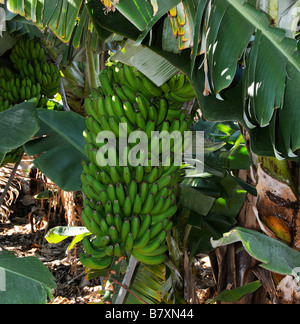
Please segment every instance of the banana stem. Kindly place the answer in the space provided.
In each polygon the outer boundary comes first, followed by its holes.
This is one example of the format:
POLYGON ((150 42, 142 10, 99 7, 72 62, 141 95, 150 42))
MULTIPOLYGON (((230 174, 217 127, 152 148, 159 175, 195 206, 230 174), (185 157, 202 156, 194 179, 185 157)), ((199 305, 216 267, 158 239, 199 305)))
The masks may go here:
POLYGON ((98 87, 97 76, 95 62, 94 53, 90 45, 90 37, 87 41, 86 48, 86 77, 87 77, 86 81, 85 92, 86 96, 90 95, 91 92, 98 87))
POLYGON ((123 304, 125 298, 127 293, 127 291, 124 287, 129 287, 138 262, 133 256, 131 256, 125 277, 124 278, 122 284, 123 288, 122 286, 119 291, 115 304, 119 305, 123 304))

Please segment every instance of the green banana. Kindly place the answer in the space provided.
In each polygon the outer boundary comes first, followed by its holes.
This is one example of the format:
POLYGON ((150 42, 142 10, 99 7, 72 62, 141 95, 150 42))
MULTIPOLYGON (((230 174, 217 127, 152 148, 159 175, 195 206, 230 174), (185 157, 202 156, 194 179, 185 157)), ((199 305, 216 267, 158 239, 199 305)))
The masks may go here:
POLYGON ((151 232, 150 238, 151 240, 157 235, 164 229, 164 222, 162 221, 160 221, 151 226, 150 230, 151 232))
POLYGON ((148 119, 148 108, 150 104, 147 99, 142 96, 141 94, 137 94, 135 99, 137 106, 138 110, 143 116, 145 121, 149 120, 148 119), (147 103, 148 101, 148 105, 147 103))
POLYGON ((105 214, 109 214, 113 213, 113 203, 111 201, 107 201, 104 207, 105 214))
POLYGON ((104 101, 105 99, 105 106, 106 114, 105 114, 108 118, 112 116, 115 117, 116 117, 115 112, 114 114, 113 102, 112 97, 114 97, 110 95, 106 95, 104 101))
MULTIPOLYGON (((150 241, 149 241, 147 245, 141 248, 137 248, 136 250, 143 255, 148 255, 152 253, 158 249, 161 245, 162 243, 160 239, 154 239, 150 241)), ((164 252, 160 253, 158 254, 163 254, 164 252)))
POLYGON ((145 202, 142 207, 140 214, 143 215, 149 214, 153 208, 155 201, 155 197, 151 192, 146 199, 145 202))
POLYGON ((116 195, 116 190, 114 185, 113 184, 109 184, 107 187, 107 192, 109 200, 112 201, 116 200, 117 196, 116 195))
POLYGON ((127 237, 129 234, 131 230, 131 222, 129 220, 125 220, 122 225, 121 234, 121 241, 124 242, 126 241, 127 237))
POLYGON ((159 97, 163 95, 163 91, 158 87, 151 81, 146 77, 144 75, 142 78, 142 82, 144 86, 147 90, 148 91, 154 96, 152 97, 159 97))
POLYGON ((160 214, 153 216, 152 217, 152 224, 154 224, 158 222, 162 221, 167 218, 171 218, 177 211, 178 207, 176 206, 172 206, 166 211, 160 214))
POLYGON ((156 202, 155 200, 155 205, 151 212, 152 217, 153 216, 158 214, 162 211, 161 210, 165 203, 165 198, 164 196, 160 196, 158 200, 156 202))
POLYGON ((149 184, 153 183, 157 181, 159 177, 159 169, 158 167, 154 167, 150 173, 146 175, 145 179, 143 179, 149 183, 149 184))
POLYGON ((84 254, 81 254, 80 257, 80 262, 86 267, 90 269, 101 270, 108 268, 109 268, 112 262, 112 257, 107 256, 102 259, 96 259, 92 257, 89 257, 84 254))
POLYGON ((168 104, 167 100, 163 97, 160 99, 159 106, 157 121, 157 124, 158 126, 162 124, 164 121, 167 115, 168 111, 168 104))
POLYGON ((123 256, 124 252, 124 248, 118 243, 114 245, 114 252, 115 256, 120 258, 121 257, 123 256))
POLYGON ((133 103, 135 102, 135 98, 136 96, 134 91, 129 87, 125 85, 124 86, 123 84, 122 89, 124 93, 127 98, 127 100, 131 101, 133 103))
POLYGON ((91 255, 96 258, 102 258, 106 256, 105 249, 99 250, 95 249, 92 245, 88 237, 85 237, 83 241, 83 247, 84 249, 87 254, 91 255))
POLYGON ((116 185, 116 184, 121 182, 122 184, 122 177, 119 175, 118 170, 116 166, 112 166, 114 167, 110 167, 110 178, 111 178, 114 185, 116 185))
POLYGON ((119 233, 121 233, 123 222, 122 216, 120 214, 116 214, 114 217, 114 222, 117 229, 119 233))
POLYGON ((139 231, 137 238, 138 239, 140 239, 150 227, 151 225, 152 219, 151 214, 149 214, 145 215, 142 219, 142 220, 139 231))
POLYGON ((126 185, 130 185, 130 184, 132 180, 131 173, 129 167, 124 167, 123 170, 123 178, 126 185))
MULTIPOLYGON (((162 245, 152 251, 149 251, 147 248, 148 246, 143 249, 142 249, 138 251, 137 252, 143 255, 151 257, 152 256, 156 256, 164 254, 167 250, 168 252, 168 247, 165 243, 165 245, 162 245)), ((154 243, 156 243, 156 245, 159 243, 161 243, 159 239, 157 239, 156 242, 154 241, 150 246, 150 242, 149 245, 149 249, 154 246, 154 243)))
POLYGON ((125 249, 126 251, 131 252, 133 248, 134 242, 133 234, 131 233, 129 233, 125 241, 125 249))
POLYGON ((146 126, 146 122, 144 117, 142 113, 140 112, 139 111, 136 115, 136 126, 141 130, 145 129, 146 126))
POLYGON ((107 256, 109 257, 113 257, 114 255, 114 246, 110 245, 111 246, 108 246, 105 250, 107 256))
MULTIPOLYGON (((121 115, 122 117, 125 113, 122 102, 118 95, 114 95, 112 98, 112 105, 114 112, 114 113, 117 117, 118 121, 120 121, 121 115)), ((123 100, 124 102, 124 99, 123 100)))
POLYGON ((91 243, 96 249, 100 249, 105 247, 109 245, 107 244, 110 244, 110 238, 107 234, 106 236, 97 236, 91 243))
POLYGON ((124 65, 124 70, 125 76, 127 80, 127 81, 131 87, 132 88, 136 91, 140 89, 138 87, 137 84, 135 78, 136 80, 136 78, 135 74, 133 72, 131 67, 127 65, 124 65))
POLYGON ((110 213, 108 213, 105 218, 106 222, 109 226, 114 226, 115 224, 114 215, 110 213))
POLYGON ((150 239, 151 232, 150 229, 147 229, 145 233, 141 236, 141 238, 135 241, 133 247, 134 250, 138 250, 143 248, 149 243, 150 239))
POLYGON ((133 235, 134 241, 137 238, 139 231, 141 223, 140 220, 139 216, 133 216, 131 220, 131 229, 130 231, 133 235))
POLYGON ((116 227, 115 226, 111 226, 110 228, 109 226, 108 235, 109 235, 112 242, 115 243, 120 243, 120 240, 119 233, 116 227))
POLYGON ((91 219, 89 225, 90 223, 89 227, 90 225, 91 233, 92 233, 97 236, 103 236, 103 232, 102 230, 95 221, 94 219, 91 219))
MULTIPOLYGON (((106 111, 105 106, 105 99, 103 95, 99 93, 97 103, 97 108, 96 110, 97 114, 97 119, 98 117, 98 116, 105 115, 106 111)), ((93 112, 89 113, 92 114, 92 113, 93 112)))
POLYGON ((133 206, 132 209, 133 215, 139 215, 141 211, 142 207, 142 200, 140 194, 137 194, 134 200, 133 206))
POLYGON ((156 121, 154 120, 150 120, 146 125, 145 129, 144 130, 144 131, 146 134, 149 140, 150 140, 152 136, 152 132, 156 131, 155 130, 156 125, 156 121))
POLYGON ((118 200, 114 200, 113 205, 113 211, 115 215, 120 214, 121 212, 121 208, 120 204, 118 200))
POLYGON ((116 190, 115 188, 116 194, 116 196, 119 201, 122 208, 123 208, 125 203, 126 195, 124 188, 121 182, 118 182, 116 185, 116 190))
POLYGON ((139 184, 143 181, 144 177, 144 167, 142 166, 137 166, 136 168, 135 179, 138 184, 139 184))
POLYGON ((107 73, 107 69, 103 69, 99 75, 99 79, 101 86, 101 87, 103 91, 105 96, 109 95, 113 96, 115 94, 113 89, 110 83, 110 81, 107 73))
POLYGON ((145 264, 150 265, 156 265, 161 264, 163 263, 165 259, 165 255, 151 256, 146 256, 141 254, 134 250, 132 250, 132 255, 139 261, 145 264))
POLYGON ((128 100, 128 98, 124 92, 122 87, 117 83, 116 84, 115 82, 114 87, 116 94, 122 101, 127 100, 128 100))
POLYGON ((130 122, 134 125, 136 124, 136 117, 135 115, 136 113, 130 101, 123 101, 123 109, 125 113, 125 114, 130 122))
POLYGON ((107 224, 105 219, 104 218, 100 220, 99 225, 101 229, 104 234, 105 235, 109 236, 109 225, 107 224))
POLYGON ((142 182, 140 185, 139 194, 140 192, 142 203, 144 203, 149 191, 149 186, 147 182, 142 182))
POLYGON ((124 216, 128 218, 129 217, 132 215, 132 208, 131 197, 129 196, 127 196, 125 200, 125 201, 123 209, 124 216))

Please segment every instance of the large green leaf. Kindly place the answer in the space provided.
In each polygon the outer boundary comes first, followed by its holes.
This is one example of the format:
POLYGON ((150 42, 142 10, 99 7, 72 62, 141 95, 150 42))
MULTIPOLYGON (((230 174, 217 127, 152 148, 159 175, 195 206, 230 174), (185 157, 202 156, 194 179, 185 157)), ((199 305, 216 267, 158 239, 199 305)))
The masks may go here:
MULTIPOLYGON (((82 3, 82 0, 64 0, 60 1, 56 0, 20 1, 16 0, 7 0, 6 3, 7 9, 13 13, 18 14, 25 17, 26 19, 31 21, 43 31, 48 26, 58 38, 65 42, 69 42, 74 31, 81 7, 82 3)), ((0 3, 4 4, 4 0, 1 0, 0 3)))
POLYGON ((80 176, 82 172, 81 161, 86 158, 84 151, 85 141, 84 143, 83 132, 85 129, 85 119, 81 116, 73 112, 61 112, 46 110, 39 110, 38 115, 40 120, 41 128, 36 137, 25 145, 25 150, 28 155, 40 155, 35 159, 34 163, 44 174, 61 188, 66 191, 81 191, 81 183, 80 176))
POLYGON ((270 271, 284 275, 293 275, 295 268, 299 267, 300 263, 300 253, 281 242, 255 231, 239 227, 226 234, 219 241, 211 241, 213 248, 218 248, 216 247, 232 244, 241 241, 245 249, 251 256, 257 260, 262 262, 260 266, 270 271))
POLYGON ((213 4, 208 22, 207 45, 206 43, 210 84, 216 94, 231 85, 236 73, 238 60, 242 58, 242 55, 246 54, 246 69, 244 75, 244 94, 243 100, 245 109, 244 118, 246 125, 250 128, 268 128, 277 157, 287 157, 292 158, 300 146, 299 127, 291 128, 287 116, 295 120, 300 120, 299 110, 294 103, 298 101, 297 97, 299 93, 295 87, 300 74, 300 54, 297 50, 297 40, 286 37, 285 30, 271 26, 266 15, 258 10, 246 1, 236 0, 216 0, 213 4), (247 55, 246 50, 252 35, 254 35, 253 43, 247 55), (293 101, 289 98, 289 93, 293 93, 293 101), (273 126, 269 127, 272 121, 273 126))
POLYGON ((0 136, 1 140, 0 147, 0 155, 7 153, 23 145, 28 141, 35 135, 39 128, 39 123, 36 108, 34 104, 30 102, 25 102, 5 111, 0 114, 0 136))
POLYGON ((47 296, 50 289, 55 289, 56 285, 53 277, 50 272, 38 258, 34 257, 22 258, 18 258, 11 252, 4 251, 0 253, 0 265, 1 271, 0 278, 2 281, 2 291, 0 291, 0 304, 45 304, 47 301, 47 296))
POLYGON ((139 40, 140 43, 144 39, 146 35, 158 20, 164 15, 173 7, 177 5, 182 0, 171 0, 167 1, 161 0, 157 0, 157 12, 154 12, 154 9, 149 0, 119 0, 116 7, 127 19, 141 31, 143 32, 139 40))

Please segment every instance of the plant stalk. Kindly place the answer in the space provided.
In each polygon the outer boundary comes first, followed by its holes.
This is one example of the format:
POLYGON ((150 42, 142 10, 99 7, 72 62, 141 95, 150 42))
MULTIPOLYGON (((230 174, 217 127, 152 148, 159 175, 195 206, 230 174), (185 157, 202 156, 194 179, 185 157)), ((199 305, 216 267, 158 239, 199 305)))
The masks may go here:
POLYGON ((132 256, 131 256, 127 270, 127 271, 123 280, 122 285, 119 291, 115 304, 119 305, 123 304, 125 298, 127 293, 127 290, 123 287, 129 287, 136 268, 138 261, 132 256))

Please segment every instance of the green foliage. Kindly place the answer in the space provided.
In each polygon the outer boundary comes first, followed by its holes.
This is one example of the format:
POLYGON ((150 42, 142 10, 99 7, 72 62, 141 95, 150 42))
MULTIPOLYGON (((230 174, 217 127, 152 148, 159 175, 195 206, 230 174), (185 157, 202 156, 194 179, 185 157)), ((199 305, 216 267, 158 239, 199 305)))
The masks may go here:
POLYGON ((258 232, 244 228, 237 227, 230 232, 223 235, 222 239, 215 241, 212 240, 212 246, 215 248, 226 245, 232 244, 238 242, 242 242, 244 248, 252 257, 261 262, 260 266, 270 271, 284 275, 294 275, 294 269, 299 266, 300 258, 300 253, 287 245, 275 239, 269 237, 259 232, 258 232))
POLYGON ((4 291, 0 291, 0 304, 47 304, 47 296, 52 297, 51 289, 55 289, 56 285, 53 277, 49 270, 47 269, 39 259, 35 257, 21 258, 17 258, 12 252, 2 251, 0 254, 0 258, 1 278, 5 283, 4 291))
POLYGON ((210 242, 211 237, 219 238, 236 224, 236 218, 242 207, 247 191, 253 189, 233 175, 234 171, 242 169, 248 169, 251 163, 249 157, 248 152, 244 150, 245 143, 240 133, 239 127, 233 122, 224 123, 210 122, 201 120, 192 126, 195 130, 204 131, 205 137, 205 147, 204 172, 205 173, 184 179, 181 185, 180 200, 181 210, 178 216, 178 229, 185 223, 191 226, 188 242, 190 246, 192 256, 201 253, 211 251, 212 249, 210 242))
POLYGON ((262 285, 259 281, 255 281, 240 287, 230 290, 226 290, 222 292, 217 296, 207 301, 207 304, 211 304, 217 302, 217 301, 226 302, 232 302, 230 303, 238 302, 241 298, 250 293, 252 293, 258 290, 262 285))
POLYGON ((14 107, 4 112, 0 113, 0 135, 2 139, 0 146, 0 166, 4 159, 6 154, 13 151, 23 145, 38 131, 39 127, 37 116, 36 108, 33 102, 25 102, 14 107))
POLYGON ((24 147, 27 155, 40 155, 35 159, 34 163, 44 174, 61 188, 66 191, 81 191, 81 183, 80 176, 82 172, 81 161, 86 158, 84 151, 84 145, 83 132, 85 128, 85 119, 81 116, 73 112, 60 112, 48 110, 38 110, 38 116, 40 124, 40 129, 33 140, 29 141, 24 147))

